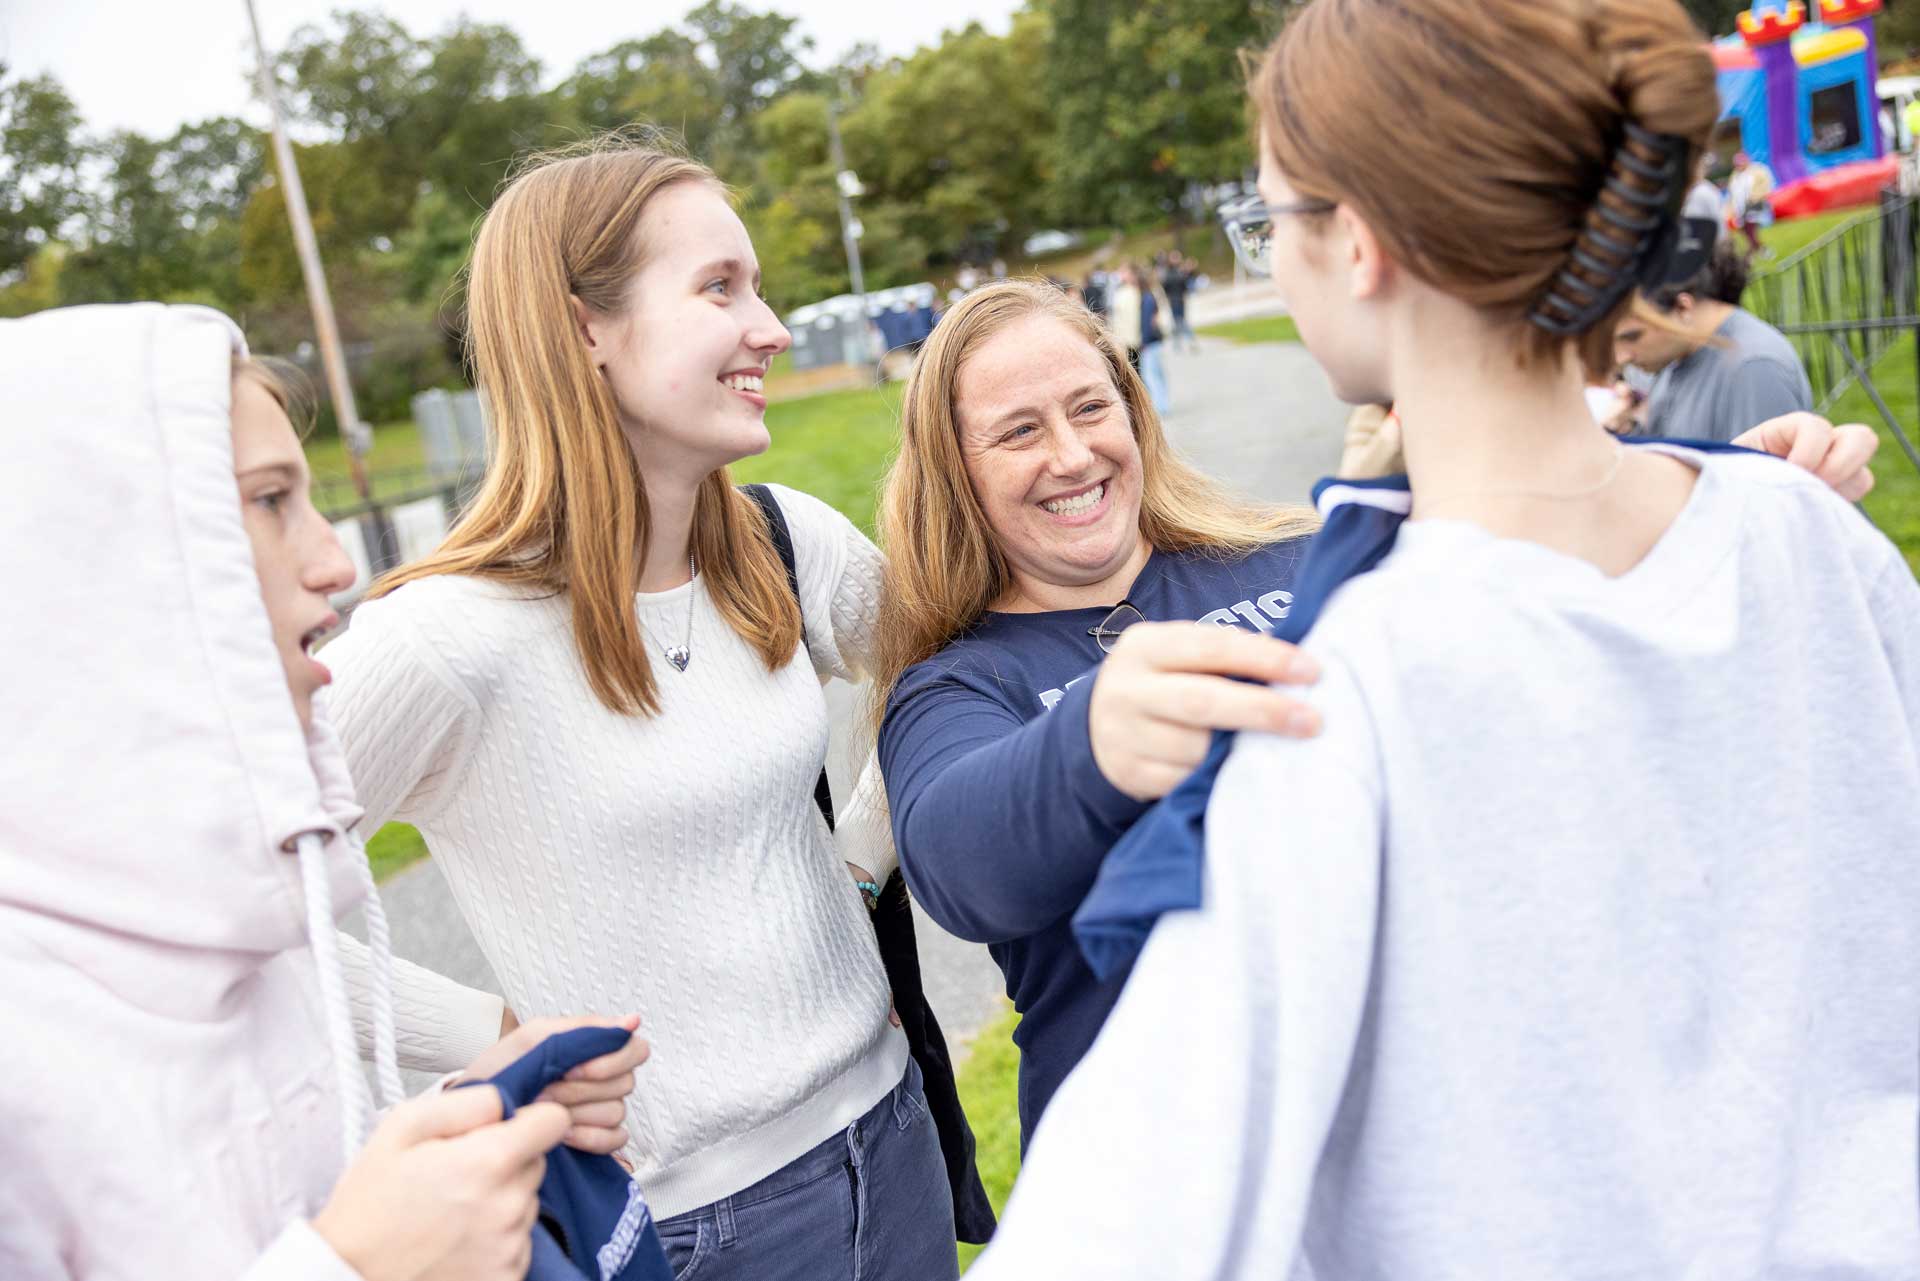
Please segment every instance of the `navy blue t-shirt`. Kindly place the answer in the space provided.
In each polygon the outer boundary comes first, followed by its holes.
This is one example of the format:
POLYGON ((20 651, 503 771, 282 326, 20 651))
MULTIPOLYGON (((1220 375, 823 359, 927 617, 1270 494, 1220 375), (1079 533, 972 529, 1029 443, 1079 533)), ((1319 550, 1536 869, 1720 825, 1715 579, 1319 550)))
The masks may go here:
MULTIPOLYGON (((914 897, 940 925, 962 938, 987 943, 1022 1019, 1014 1037, 1021 1051, 1019 1099, 1023 1146, 1058 1085, 1087 1052, 1125 982, 1124 972, 1099 981, 1082 958, 1070 925, 1108 850, 1147 807, 1112 788, 1094 762, 1088 732, 1088 705, 1100 651, 1089 631, 1106 618, 1112 606, 1031 614, 992 613, 942 652, 904 672, 889 701, 878 745, 902 868, 914 897)), ((1127 595, 1149 621, 1194 620, 1272 632, 1293 603, 1290 588, 1308 540, 1283 541, 1242 557, 1155 552, 1127 595)))

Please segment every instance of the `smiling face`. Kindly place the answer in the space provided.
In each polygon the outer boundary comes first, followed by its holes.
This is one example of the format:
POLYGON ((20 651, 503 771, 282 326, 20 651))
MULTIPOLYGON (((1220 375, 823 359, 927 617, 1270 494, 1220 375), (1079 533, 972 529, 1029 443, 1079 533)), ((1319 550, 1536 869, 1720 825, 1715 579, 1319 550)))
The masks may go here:
POLYGON ((244 371, 234 379, 232 410, 234 471, 255 569, 293 704, 303 729, 310 725, 313 694, 332 679, 329 672, 308 653, 316 640, 339 623, 328 597, 351 587, 357 573, 329 524, 311 502, 309 475, 302 448, 286 412, 257 377, 244 371))
POLYGON ((759 294, 760 272, 747 230, 717 187, 702 181, 681 181, 659 192, 648 203, 637 230, 645 249, 643 264, 627 287, 625 312, 611 317, 576 303, 576 313, 593 359, 610 382, 625 431, 645 476, 675 475, 693 483, 728 463, 766 451, 771 441, 765 423, 764 376, 773 357, 790 346, 790 335, 759 294))
POLYGON ((1123 596, 1151 552, 1139 529, 1143 467, 1126 406, 1104 356, 1082 336, 1053 316, 1031 315, 1012 322, 977 347, 958 374, 954 390, 961 449, 972 489, 1014 578, 1012 591, 997 607, 1014 610, 1063 609, 1114 603, 1123 596))

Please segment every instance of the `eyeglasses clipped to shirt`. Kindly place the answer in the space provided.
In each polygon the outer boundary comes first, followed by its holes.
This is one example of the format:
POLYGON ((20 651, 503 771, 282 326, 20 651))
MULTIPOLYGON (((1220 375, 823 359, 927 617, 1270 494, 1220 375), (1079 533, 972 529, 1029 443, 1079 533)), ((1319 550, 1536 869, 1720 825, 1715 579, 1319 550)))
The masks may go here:
POLYGON ((1087 634, 1095 640, 1102 654, 1110 654, 1122 633, 1133 624, 1145 621, 1143 613, 1129 601, 1123 600, 1115 606, 1101 622, 1089 629, 1087 634))

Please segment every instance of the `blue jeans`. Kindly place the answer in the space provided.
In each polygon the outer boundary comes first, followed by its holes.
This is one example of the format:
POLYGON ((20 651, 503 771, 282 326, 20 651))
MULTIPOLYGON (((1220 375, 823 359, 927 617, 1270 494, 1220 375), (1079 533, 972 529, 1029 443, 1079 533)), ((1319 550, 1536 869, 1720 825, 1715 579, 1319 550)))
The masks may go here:
POLYGON ((761 1181, 718 1202, 657 1224, 677 1281, 952 1281, 958 1274, 952 1199, 936 1130, 925 1104, 918 1066, 910 1060, 904 1080, 855 1123, 761 1181))
POLYGON ((1170 393, 1163 355, 1163 343, 1157 341, 1143 347, 1140 352, 1139 369, 1156 412, 1164 415, 1170 407, 1170 393))

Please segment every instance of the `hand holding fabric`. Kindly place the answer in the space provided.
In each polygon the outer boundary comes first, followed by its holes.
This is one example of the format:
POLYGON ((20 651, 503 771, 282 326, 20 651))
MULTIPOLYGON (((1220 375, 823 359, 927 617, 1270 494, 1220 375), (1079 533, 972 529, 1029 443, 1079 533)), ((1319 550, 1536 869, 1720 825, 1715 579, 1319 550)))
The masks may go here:
POLYGON ((488 1088, 427 1095, 401 1104, 385 1117, 312 1225, 342 1260, 368 1281, 516 1281, 525 1275, 531 1257, 530 1232, 537 1215, 537 1192, 545 1171, 545 1155, 569 1128, 567 1110, 554 1104, 535 1104, 503 1123, 499 1091, 488 1088))
MULTIPOLYGON (((626 1144, 628 1136, 624 1127, 625 1099, 635 1086, 635 1069, 650 1057, 649 1042, 635 1035, 620 1050, 588 1061, 568 1072, 564 1080, 546 1089, 539 1098, 566 1107, 570 1123, 563 1142, 577 1150, 604 1155, 616 1153, 626 1144)), ((631 1033, 639 1027, 639 1015, 628 1015, 622 1018, 586 1017, 544 1018, 521 1024, 509 1009, 503 1020, 503 1037, 468 1066, 462 1075, 474 1079, 493 1076, 549 1037, 582 1027, 621 1027, 631 1033)))
POLYGON ((1165 796, 1202 761, 1216 730, 1256 730, 1303 738, 1319 733, 1319 715, 1306 705, 1267 686, 1274 684, 1311 684, 1319 676, 1315 661, 1285 641, 1211 624, 1145 622, 1126 628, 1102 665, 1089 702, 1088 729, 1095 763, 1114 788, 1138 801, 1165 796))

